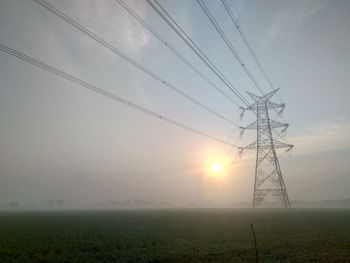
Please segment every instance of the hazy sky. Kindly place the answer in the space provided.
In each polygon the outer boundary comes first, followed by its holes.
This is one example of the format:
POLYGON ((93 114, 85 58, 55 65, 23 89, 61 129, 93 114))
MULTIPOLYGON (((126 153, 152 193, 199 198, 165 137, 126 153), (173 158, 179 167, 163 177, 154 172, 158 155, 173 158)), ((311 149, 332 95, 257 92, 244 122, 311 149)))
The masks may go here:
MULTIPOLYGON (((254 152, 248 153, 239 161, 236 148, 227 157, 235 162, 222 178, 214 178, 207 174, 209 164, 226 155, 229 147, 199 136, 133 110, 8 55, 0 51, 0 198, 2 207, 7 201, 16 200, 27 205, 39 205, 51 198, 63 199, 75 206, 111 199, 118 200, 138 198, 179 203, 198 201, 198 185, 201 178, 203 200, 210 199, 219 204, 228 204, 241 201, 251 201, 254 175, 254 152)), ((349 120, 350 84, 350 0, 312 0, 288 1, 274 0, 252 1, 234 0, 229 3, 274 84, 281 88, 279 95, 287 106, 283 117, 290 123, 286 141, 296 145, 292 156, 281 155, 280 160, 290 199, 312 200, 345 198, 350 196, 350 124, 349 120)), ((192 127, 225 140, 229 138, 234 127, 183 98, 30 0, 0 0, 0 43, 8 46, 83 79, 102 88, 192 127)), ((199 77, 152 35, 114 0, 49 0, 50 3, 174 85, 203 103, 244 126, 254 119, 248 112, 243 120, 239 121, 239 109, 199 77)), ((158 0, 163 5, 241 92, 247 91, 258 92, 219 36, 195 1, 158 0)), ((128 4, 164 38, 229 95, 229 90, 213 75, 164 22, 144 1, 128 0, 128 4)), ((265 91, 269 88, 220 2, 205 0, 208 6, 265 91)), ((247 145, 255 139, 254 131, 247 131, 241 142, 236 130, 230 142, 240 145, 247 145)))

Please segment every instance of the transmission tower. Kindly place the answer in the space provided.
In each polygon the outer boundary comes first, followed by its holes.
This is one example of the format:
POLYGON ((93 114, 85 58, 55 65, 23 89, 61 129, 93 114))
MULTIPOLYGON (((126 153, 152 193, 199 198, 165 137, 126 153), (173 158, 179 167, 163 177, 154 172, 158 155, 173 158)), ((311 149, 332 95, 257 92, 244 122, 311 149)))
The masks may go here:
POLYGON ((272 196, 279 206, 287 208, 291 207, 286 188, 283 178, 279 162, 276 153, 276 149, 281 148, 287 148, 287 151, 291 150, 294 146, 274 139, 272 133, 272 129, 277 128, 282 128, 282 134, 288 128, 289 124, 276 121, 269 118, 269 109, 279 109, 279 114, 286 108, 284 103, 279 104, 270 101, 271 97, 279 90, 277 89, 262 96, 258 96, 251 93, 247 92, 250 97, 254 100, 254 103, 245 108, 242 108, 241 118, 246 110, 252 111, 256 116, 257 120, 245 127, 240 127, 242 136, 246 129, 257 129, 257 140, 245 147, 240 147, 239 150, 240 155, 246 150, 256 149, 256 163, 253 202, 253 208, 260 206, 268 195, 272 196))

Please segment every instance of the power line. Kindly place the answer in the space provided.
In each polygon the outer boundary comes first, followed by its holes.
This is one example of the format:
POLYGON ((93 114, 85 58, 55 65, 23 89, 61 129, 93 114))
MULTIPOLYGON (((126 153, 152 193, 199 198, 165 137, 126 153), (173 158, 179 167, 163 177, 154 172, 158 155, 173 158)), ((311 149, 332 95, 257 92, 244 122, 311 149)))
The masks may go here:
MULTIPOLYGON (((177 23, 170 15, 159 3, 157 0, 154 0, 161 9, 171 20, 177 27, 189 40, 200 53, 200 54, 190 45, 190 48, 205 62, 200 55, 201 53, 210 63, 212 63, 209 59, 192 40, 177 23)), ((154 6, 150 0, 146 0, 149 5, 162 17, 165 21, 181 38, 187 44, 189 43, 188 42, 183 36, 158 9, 154 6)), ((233 47, 226 37, 227 40, 232 49, 231 51, 235 54, 237 54, 237 58, 242 66, 246 71, 248 75, 249 76, 250 76, 252 80, 261 93, 263 94, 262 90, 251 73, 250 72, 244 65, 243 61, 233 47)), ((286 141, 287 140, 277 133, 277 132, 273 131, 276 135, 277 136, 284 141, 286 141)), ((248 107, 250 106, 248 102, 244 102, 248 107)), ((285 122, 286 122, 279 114, 278 116, 285 122)), ((219 26, 218 25, 218 29, 222 32, 223 32, 219 26)), ((275 112, 277 113, 276 109, 275 112)))
MULTIPOLYGON (((214 136, 209 135, 205 133, 186 125, 165 116, 159 114, 146 108, 139 105, 121 97, 98 87, 72 75, 40 61, 7 46, 0 44, 0 51, 4 52, 8 54, 31 64, 46 71, 65 79, 89 90, 99 94, 108 98, 114 101, 156 118, 160 120, 164 121, 201 136, 218 142, 224 144, 228 143, 227 142, 214 136)), ((237 145, 230 143, 231 146, 238 147, 237 145)))
POLYGON ((157 0, 154 2, 159 6, 157 7, 149 0, 145 0, 151 7, 169 26, 185 43, 212 71, 244 104, 248 106, 249 102, 242 95, 238 90, 224 75, 215 65, 205 54, 198 46, 188 35, 176 22, 166 10, 159 4, 157 0))
MULTIPOLYGON (((245 65, 243 60, 238 53, 218 23, 206 5, 203 1, 204 0, 196 0, 199 5, 210 21, 221 37, 222 38, 229 49, 234 56, 252 81, 261 94, 264 95, 264 93, 258 82, 257 82, 255 78, 250 71, 245 65)), ((285 139, 275 132, 274 133, 283 140, 285 140, 285 139)), ((286 122, 282 117, 278 115, 284 122, 286 122)), ((277 113, 276 109, 273 110, 277 113)))
MULTIPOLYGON (((150 0, 145 0, 155 11, 173 30, 196 54, 222 81, 249 107, 250 105, 244 97, 237 91, 238 94, 235 93, 230 85, 231 84, 233 86, 217 68, 210 60, 201 50, 181 27, 172 17, 162 6, 157 0, 154 0, 159 7, 175 25, 175 27, 164 15, 150 0)), ((249 73, 253 82, 257 84, 253 76, 249 73)), ((275 134, 283 140, 286 141, 286 140, 274 131, 275 134)), ((245 70, 243 61, 241 63, 241 64, 245 70)), ((239 57, 240 62, 242 60, 239 57)), ((261 94, 262 92, 261 88, 260 90, 261 94)), ((235 49, 232 47, 233 51, 235 49)), ((229 138, 227 142, 229 142, 229 138)))
MULTIPOLYGON (((269 85, 272 90, 276 89, 267 73, 259 59, 246 36, 240 25, 238 21, 233 14, 233 13, 227 2, 227 0, 221 0, 225 8, 237 30, 240 34, 244 42, 259 68, 269 85)), ((282 102, 282 100, 278 93, 276 95, 280 102, 282 102)), ((283 117, 277 114, 278 117, 283 121, 286 122, 283 117)), ((274 132, 277 136, 284 140, 281 136, 274 132)), ((277 113, 276 110, 274 111, 277 113)))
MULTIPOLYGON (((205 63, 210 67, 210 63, 212 64, 214 69, 215 67, 218 72, 218 70, 204 53, 200 49, 186 33, 171 16, 159 3, 157 0, 154 0, 155 2, 159 7, 176 26, 178 29, 178 31, 175 27, 163 14, 150 0, 146 0, 147 2, 163 19, 179 36, 202 60, 205 63)), ((213 72, 227 85, 229 85, 225 82, 225 78, 221 72, 220 72, 224 78, 224 79, 214 71, 213 72)), ((245 98, 240 94, 240 98, 249 108, 250 104, 244 99, 243 101, 241 97, 242 97, 245 98)), ((248 71, 252 79, 256 83, 257 87, 259 87, 257 83, 254 78, 249 71, 248 71)), ((275 134, 283 140, 286 141, 286 140, 274 131, 275 134)), ((242 60, 241 60, 239 56, 238 55, 240 61, 244 68, 248 70, 244 65, 242 60)), ((232 45, 231 46, 233 50, 231 51, 235 52, 235 51, 232 45)), ((281 116, 280 117, 284 122, 286 122, 281 116)), ((262 91, 260 88, 260 92, 262 93, 262 91)), ((220 27, 219 29, 222 31, 220 27)), ((229 40, 228 43, 230 43, 229 40)))
POLYGON ((228 143, 224 145, 222 149, 223 152, 225 150, 227 146, 229 146, 228 144, 231 140, 235 132, 237 131, 238 127, 233 127, 233 128, 228 137, 226 142, 228 143))
POLYGON ((215 111, 182 91, 175 86, 164 80, 160 76, 141 64, 136 61, 124 53, 120 50, 113 46, 97 35, 89 30, 85 27, 76 21, 69 17, 59 10, 44 0, 32 0, 43 7, 53 14, 60 18, 89 37, 116 54, 122 58, 135 66, 164 85, 193 103, 214 115, 225 121, 234 125, 238 126, 238 124, 232 120, 223 116, 223 115, 215 111))
POLYGON ((163 44, 188 66, 198 75, 203 79, 211 86, 233 103, 237 106, 239 107, 240 105, 222 90, 215 85, 207 76, 200 71, 188 60, 182 55, 173 47, 167 41, 163 39, 159 33, 158 33, 148 24, 138 15, 133 11, 131 7, 126 4, 123 0, 114 0, 117 2, 131 15, 141 24, 163 44))
MULTIPOLYGON (((215 74, 231 89, 230 84, 232 85, 230 82, 229 84, 224 80, 228 80, 225 77, 210 60, 193 41, 188 35, 172 17, 162 6, 157 0, 154 0, 155 2, 159 7, 176 26, 178 29, 175 28, 175 27, 163 14, 150 0, 146 0, 146 1, 152 8, 152 9, 156 11, 160 16, 178 35, 196 54, 208 67, 212 69, 215 74), (221 76, 219 75, 217 74, 221 74, 221 76)), ((238 97, 249 107, 250 105, 238 91, 237 92, 239 93, 238 97)), ((275 134, 283 140, 287 141, 274 131, 273 131, 275 134)), ((229 138, 227 142, 229 142, 230 138, 229 138)), ((231 147, 230 152, 232 149, 231 147)))
MULTIPOLYGON (((264 77, 272 90, 276 89, 271 80, 263 66, 255 52, 241 27, 238 21, 233 14, 233 13, 230 7, 227 2, 227 0, 221 0, 226 10, 235 26, 237 30, 240 34, 244 42, 259 68, 264 77)), ((280 94, 276 94, 280 101, 282 101, 279 95, 280 94)))
POLYGON ((262 89, 250 71, 244 63, 244 62, 238 53, 235 49, 226 35, 219 25, 214 17, 206 5, 202 0, 197 0, 197 2, 210 21, 211 23, 219 34, 229 49, 243 69, 259 91, 263 94, 264 94, 263 90, 262 89))

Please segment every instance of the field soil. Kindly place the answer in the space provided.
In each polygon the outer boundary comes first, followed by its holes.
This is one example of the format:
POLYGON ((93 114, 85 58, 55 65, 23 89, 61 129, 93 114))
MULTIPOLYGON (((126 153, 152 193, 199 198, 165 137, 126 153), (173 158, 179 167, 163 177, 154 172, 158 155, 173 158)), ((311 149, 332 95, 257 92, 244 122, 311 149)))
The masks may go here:
POLYGON ((259 254, 259 262, 350 262, 350 210, 321 209, 316 210, 296 209, 283 210, 273 209, 268 210, 234 209, 189 209, 177 210, 166 210, 83 211, 14 212, 0 212, 0 262, 140 262, 255 262, 254 239, 249 225, 253 224, 255 229, 259 254))

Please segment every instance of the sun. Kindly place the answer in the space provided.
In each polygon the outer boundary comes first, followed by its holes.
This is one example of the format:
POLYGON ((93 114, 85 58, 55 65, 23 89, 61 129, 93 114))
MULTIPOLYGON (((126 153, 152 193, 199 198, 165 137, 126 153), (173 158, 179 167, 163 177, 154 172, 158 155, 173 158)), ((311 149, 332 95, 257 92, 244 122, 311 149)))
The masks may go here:
POLYGON ((209 178, 221 180, 228 176, 231 168, 231 159, 226 156, 224 156, 214 152, 215 153, 207 153, 203 161, 203 173, 207 176, 208 180, 209 178))
POLYGON ((223 169, 223 167, 221 163, 216 162, 216 163, 213 164, 212 167, 211 166, 213 172, 217 174, 221 173, 223 169))

